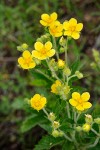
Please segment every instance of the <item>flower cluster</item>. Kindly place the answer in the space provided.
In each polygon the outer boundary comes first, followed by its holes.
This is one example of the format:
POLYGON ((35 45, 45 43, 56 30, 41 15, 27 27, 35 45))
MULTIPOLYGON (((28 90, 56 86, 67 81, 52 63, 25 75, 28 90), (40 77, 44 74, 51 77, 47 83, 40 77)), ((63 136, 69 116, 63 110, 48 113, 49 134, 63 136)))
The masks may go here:
POLYGON ((65 21, 62 25, 57 19, 57 15, 55 12, 53 13, 49 16, 48 14, 42 14, 41 17, 42 21, 41 19, 40 22, 43 26, 45 26, 49 27, 49 31, 51 35, 55 37, 59 37, 63 35, 66 36, 71 37, 75 39, 78 39, 80 36, 80 31, 82 30, 83 26, 83 24, 81 23, 77 23, 77 20, 75 18, 71 18, 69 21, 65 21))
MULTIPOLYGON (((22 56, 18 58, 18 62, 20 67, 24 69, 30 69, 30 71, 34 76, 34 72, 35 72, 43 76, 44 76, 44 80, 47 79, 46 82, 50 85, 48 89, 50 90, 48 95, 52 94, 50 95, 57 97, 57 99, 55 98, 52 110, 53 112, 50 111, 51 107, 52 106, 48 107, 48 112, 46 109, 47 99, 46 97, 39 94, 35 94, 30 100, 29 103, 32 108, 38 111, 42 110, 46 115, 45 119, 49 120, 51 124, 51 135, 56 138, 58 137, 62 137, 62 136, 69 141, 74 143, 77 148, 79 145, 76 139, 76 131, 79 132, 88 132, 90 131, 95 133, 97 137, 97 141, 100 136, 100 134, 96 132, 93 128, 93 124, 98 124, 96 125, 100 126, 100 117, 93 119, 91 115, 87 114, 85 116, 85 123, 80 125, 78 122, 80 116, 90 108, 92 107, 92 104, 89 102, 90 96, 89 92, 85 92, 81 94, 76 89, 77 89, 73 83, 75 78, 75 80, 77 80, 83 78, 83 74, 78 70, 75 68, 79 68, 78 67, 76 63, 74 68, 71 64, 69 65, 68 53, 67 55, 69 41, 71 38, 76 39, 80 38, 80 33, 83 27, 83 23, 77 23, 77 21, 75 18, 71 18, 68 22, 67 20, 62 23, 59 22, 57 13, 53 12, 55 13, 49 14, 43 14, 42 13, 40 22, 46 29, 46 34, 38 38, 34 44, 34 49, 29 48, 29 46, 25 43, 20 46, 17 47, 18 50, 22 52, 22 56), (67 132, 67 124, 68 126, 68 135, 67 132), (61 57, 60 54, 64 54, 61 57), (55 107, 57 107, 57 110, 55 110, 55 107), (49 80, 50 82, 47 81, 49 80)), ((99 62, 99 54, 97 51, 93 51, 93 53, 96 63, 99 62)), ((46 125, 46 131, 48 127, 46 125)), ((41 83, 40 79, 38 82, 41 83)), ((49 100, 49 95, 48 97, 48 102, 49 100)), ((45 125, 42 126, 45 128, 45 125)))

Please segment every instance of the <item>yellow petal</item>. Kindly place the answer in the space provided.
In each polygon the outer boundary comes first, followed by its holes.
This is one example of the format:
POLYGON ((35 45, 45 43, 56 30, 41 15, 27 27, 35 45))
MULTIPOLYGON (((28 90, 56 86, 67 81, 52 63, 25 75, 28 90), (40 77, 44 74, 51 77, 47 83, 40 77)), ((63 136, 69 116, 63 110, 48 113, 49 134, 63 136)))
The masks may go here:
POLYGON ((90 98, 90 94, 88 92, 84 92, 81 96, 82 101, 88 101, 90 98))
POLYGON ((84 110, 84 106, 83 108, 82 105, 79 104, 76 108, 77 110, 82 111, 84 110))
POLYGON ((79 32, 73 32, 71 36, 75 39, 78 39, 80 36, 79 32))
POLYGON ((42 24, 44 26, 48 26, 48 25, 45 21, 41 20, 40 19, 40 24, 42 24))
POLYGON ((32 52, 32 56, 36 58, 40 59, 40 53, 38 51, 34 50, 32 52))
POLYGON ((43 21, 46 21, 51 17, 47 14, 43 14, 42 13, 41 18, 43 21))
POLYGON ((57 37, 63 36, 61 35, 64 33, 61 32, 57 32, 59 33, 56 33, 52 36, 57 37))
POLYGON ((71 36, 71 31, 66 31, 65 30, 64 35, 71 36))
POLYGON ((36 100, 34 99, 38 100, 42 97, 38 94, 35 94, 32 99, 33 99, 36 100))
POLYGON ((31 53, 27 50, 25 50, 22 55, 24 58, 27 58, 31 56, 31 53))
POLYGON ((76 100, 80 99, 80 94, 77 92, 73 92, 72 94, 72 98, 76 100))
POLYGON ((51 49, 51 50, 47 52, 47 56, 50 57, 51 57, 55 54, 55 50, 53 49, 51 49))
POLYGON ((69 22, 67 21, 66 20, 63 24, 63 29, 68 30, 69 28, 69 22))
POLYGON ((76 26, 76 31, 81 31, 83 27, 83 24, 82 23, 78 23, 76 26))
POLYGON ((41 100, 43 103, 43 105, 45 105, 47 101, 45 97, 42 97, 41 100))
POLYGON ((40 42, 36 42, 34 46, 37 51, 38 49, 38 51, 42 49, 43 48, 43 44, 40 42))
POLYGON ((55 80, 57 81, 55 82, 58 87, 59 85, 60 87, 61 83, 59 80, 55 80))
POLYGON ((77 104, 78 104, 76 100, 72 99, 70 99, 69 102, 72 106, 77 106, 77 104))
POLYGON ((57 18, 57 13, 53 12, 55 13, 53 13, 50 15, 51 19, 55 21, 57 18))
POLYGON ((69 24, 73 26, 77 25, 77 20, 75 18, 71 18, 69 21, 69 24))
POLYGON ((45 43, 45 46, 46 50, 50 50, 52 47, 52 43, 49 41, 45 43))
POLYGON ((19 57, 18 60, 18 62, 20 65, 24 63, 24 61, 23 57, 19 57))
POLYGON ((29 68, 33 68, 37 65, 36 64, 35 62, 31 62, 29 66, 29 68))
POLYGON ((84 102, 83 105, 84 109, 87 109, 91 107, 93 105, 89 102, 84 102))

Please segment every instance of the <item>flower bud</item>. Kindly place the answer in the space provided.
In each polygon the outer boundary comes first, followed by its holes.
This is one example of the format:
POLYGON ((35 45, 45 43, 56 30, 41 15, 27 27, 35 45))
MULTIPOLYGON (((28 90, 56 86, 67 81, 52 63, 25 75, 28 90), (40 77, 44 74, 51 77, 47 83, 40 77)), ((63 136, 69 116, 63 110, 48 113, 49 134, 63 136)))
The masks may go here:
POLYGON ((38 65, 40 65, 41 64, 41 60, 40 60, 36 58, 34 58, 35 63, 38 65))
POLYGON ((77 71, 76 70, 75 74, 79 79, 83 78, 83 74, 81 72, 77 71))
POLYGON ((59 131, 59 135, 61 138, 64 134, 64 132, 63 131, 59 131))
POLYGON ((87 114, 85 114, 85 119, 86 123, 91 124, 93 121, 93 119, 91 115, 87 114))
POLYGON ((54 121, 56 118, 55 114, 52 112, 51 112, 48 117, 49 120, 54 121))
POLYGON ((54 121, 52 125, 53 128, 56 129, 60 127, 60 123, 56 121, 54 121))
POLYGON ((74 129, 78 132, 82 131, 82 127, 80 126, 78 126, 74 129))
POLYGON ((58 67, 59 69, 63 69, 65 65, 65 61, 64 61, 60 59, 59 58, 57 65, 58 63, 58 67))
POLYGON ((63 73, 68 76, 71 74, 71 70, 68 68, 64 68, 63 73))
POLYGON ((22 52, 28 49, 28 45, 25 43, 24 42, 21 46, 17 46, 17 50, 22 52))
POLYGON ((63 46, 66 44, 66 41, 63 36, 62 36, 59 41, 59 43, 62 47, 63 46))
POLYGON ((63 47, 60 48, 60 53, 64 53, 64 51, 65 51, 63 47))
POLYGON ((49 62, 49 64, 56 72, 58 69, 58 67, 56 62, 55 59, 51 59, 49 62))
POLYGON ((27 50, 28 49, 28 45, 25 43, 24 42, 21 46, 23 50, 27 50))
POLYGON ((59 131, 57 130, 53 130, 52 135, 52 136, 57 137, 59 137, 59 131))
POLYGON ((82 126, 82 130, 85 132, 89 132, 91 129, 91 125, 87 123, 86 123, 82 126))
POLYGON ((99 117, 95 119, 94 118, 94 122, 99 125, 100 125, 100 118, 99 117))

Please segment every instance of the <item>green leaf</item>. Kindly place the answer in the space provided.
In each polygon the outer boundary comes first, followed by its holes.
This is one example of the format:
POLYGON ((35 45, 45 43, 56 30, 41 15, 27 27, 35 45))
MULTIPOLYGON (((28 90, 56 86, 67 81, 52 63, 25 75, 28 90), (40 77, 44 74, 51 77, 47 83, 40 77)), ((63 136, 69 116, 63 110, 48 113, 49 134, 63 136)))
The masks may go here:
POLYGON ((34 150, 48 150, 54 146, 57 145, 61 144, 63 142, 62 138, 55 138, 51 136, 47 136, 49 135, 42 137, 42 138, 39 142, 35 147, 34 150))
POLYGON ((45 120, 46 119, 42 117, 44 116, 38 116, 37 114, 33 114, 33 115, 27 118, 23 123, 21 127, 21 131, 22 133, 26 132, 34 127, 40 123, 44 122, 45 120))
POLYGON ((79 59, 77 60, 73 63, 71 67, 72 71, 72 74, 76 73, 74 72, 77 71, 80 65, 80 60, 79 59))
POLYGON ((37 86, 41 87, 39 86, 46 86, 48 84, 45 80, 41 79, 33 79, 35 80, 31 81, 31 85, 37 86))

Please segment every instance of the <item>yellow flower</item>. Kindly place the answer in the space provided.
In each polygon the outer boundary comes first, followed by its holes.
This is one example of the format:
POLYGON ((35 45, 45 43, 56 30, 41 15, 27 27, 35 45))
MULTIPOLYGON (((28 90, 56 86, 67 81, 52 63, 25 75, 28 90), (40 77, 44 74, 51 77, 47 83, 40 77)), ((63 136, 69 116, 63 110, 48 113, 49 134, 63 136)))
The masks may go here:
POLYGON ((80 36, 80 31, 82 30, 83 26, 83 24, 81 23, 77 23, 77 20, 73 18, 72 17, 69 21, 65 21, 63 24, 63 27, 65 31, 64 32, 65 37, 66 35, 71 37, 75 39, 78 39, 80 36))
POLYGON ((55 50, 53 49, 52 48, 52 43, 49 41, 47 42, 44 44, 43 44, 40 42, 36 42, 35 45, 35 50, 32 51, 33 58, 34 57, 40 59, 38 60, 43 60, 53 56, 55 54, 55 50))
POLYGON ((54 81, 56 82, 51 86, 51 92, 57 94, 58 94, 58 92, 57 88, 61 86, 61 82, 58 80, 54 81))
POLYGON ((53 13, 49 15, 47 14, 42 14, 41 17, 42 21, 41 19, 40 22, 43 26, 50 26, 53 22, 57 20, 57 13, 53 12, 53 13))
POLYGON ((25 50, 22 55, 22 57, 19 57, 18 60, 19 65, 24 69, 30 69, 35 67, 36 65, 36 63, 35 63, 31 54, 28 50, 25 50))
POLYGON ((59 37, 62 36, 63 32, 62 33, 63 29, 63 25, 58 21, 55 21, 54 23, 50 25, 49 30, 50 34, 55 37, 59 37))
POLYGON ((37 110, 38 111, 42 109, 43 109, 47 102, 46 98, 38 94, 35 94, 31 99, 30 101, 31 107, 37 110))
POLYGON ((84 110, 89 108, 93 105, 89 102, 88 101, 90 98, 90 94, 88 92, 84 92, 81 96, 78 92, 73 92, 72 95, 72 97, 69 101, 69 103, 73 106, 78 110, 80 111, 84 111, 84 110))
POLYGON ((58 61, 58 68, 62 69, 63 67, 64 69, 65 63, 66 62, 60 59, 58 61))

